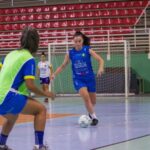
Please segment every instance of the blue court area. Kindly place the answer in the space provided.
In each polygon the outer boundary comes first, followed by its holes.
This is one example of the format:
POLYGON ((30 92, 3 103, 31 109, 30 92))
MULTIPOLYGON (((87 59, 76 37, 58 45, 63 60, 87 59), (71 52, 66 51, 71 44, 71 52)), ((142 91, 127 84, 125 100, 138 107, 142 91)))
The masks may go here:
MULTIPOLYGON (((58 98, 53 102, 49 103, 47 106, 49 113, 62 114, 76 114, 76 116, 70 116, 51 119, 47 121, 45 136, 46 135, 45 141, 49 146, 51 150, 94 150, 98 149, 103 150, 139 150, 139 148, 144 150, 148 150, 150 146, 150 136, 150 97, 132 97, 126 102, 124 98, 112 97, 106 98, 102 98, 98 97, 96 109, 97 114, 100 120, 100 124, 96 127, 80 128, 78 124, 78 118, 80 114, 85 114, 86 112, 82 102, 79 97, 68 97, 66 98, 58 98)), ((32 150, 34 143, 34 132, 32 123, 22 123, 16 125, 14 129, 9 138, 8 144, 15 150, 32 150)))

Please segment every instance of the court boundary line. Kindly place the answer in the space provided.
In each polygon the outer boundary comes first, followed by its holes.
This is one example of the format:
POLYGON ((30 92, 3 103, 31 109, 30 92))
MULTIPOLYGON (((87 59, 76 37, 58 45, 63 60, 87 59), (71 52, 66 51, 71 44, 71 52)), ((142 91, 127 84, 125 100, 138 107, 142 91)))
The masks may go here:
POLYGON ((139 139, 150 136, 150 134, 147 134, 145 135, 133 138, 126 140, 118 142, 111 144, 110 144, 103 146, 91 149, 89 150, 97 150, 102 148, 106 148, 112 146, 120 144, 127 142, 133 141, 139 139))

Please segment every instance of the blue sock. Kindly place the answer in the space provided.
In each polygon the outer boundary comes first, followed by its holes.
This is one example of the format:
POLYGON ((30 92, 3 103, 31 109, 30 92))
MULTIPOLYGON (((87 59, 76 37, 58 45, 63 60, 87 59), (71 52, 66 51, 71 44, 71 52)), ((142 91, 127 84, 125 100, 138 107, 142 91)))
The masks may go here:
POLYGON ((7 140, 8 136, 9 135, 0 134, 0 145, 6 145, 7 140))
POLYGON ((44 131, 35 131, 35 145, 43 146, 41 145, 43 145, 44 131))

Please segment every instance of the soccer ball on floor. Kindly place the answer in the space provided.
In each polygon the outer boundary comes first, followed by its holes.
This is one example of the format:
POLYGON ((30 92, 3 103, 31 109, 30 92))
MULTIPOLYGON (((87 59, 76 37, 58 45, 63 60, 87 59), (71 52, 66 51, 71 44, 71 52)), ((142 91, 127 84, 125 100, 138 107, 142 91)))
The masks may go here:
POLYGON ((91 120, 89 116, 85 115, 84 115, 80 116, 80 117, 78 121, 78 125, 79 124, 81 128, 86 128, 91 124, 91 120))

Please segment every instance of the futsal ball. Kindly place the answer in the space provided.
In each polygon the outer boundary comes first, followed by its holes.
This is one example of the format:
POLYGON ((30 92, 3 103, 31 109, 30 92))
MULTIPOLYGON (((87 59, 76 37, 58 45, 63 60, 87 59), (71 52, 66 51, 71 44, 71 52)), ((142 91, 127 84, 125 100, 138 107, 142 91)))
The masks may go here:
POLYGON ((86 128, 90 125, 91 121, 92 120, 88 117, 90 116, 84 115, 80 116, 80 117, 78 121, 79 124, 81 128, 86 128))

